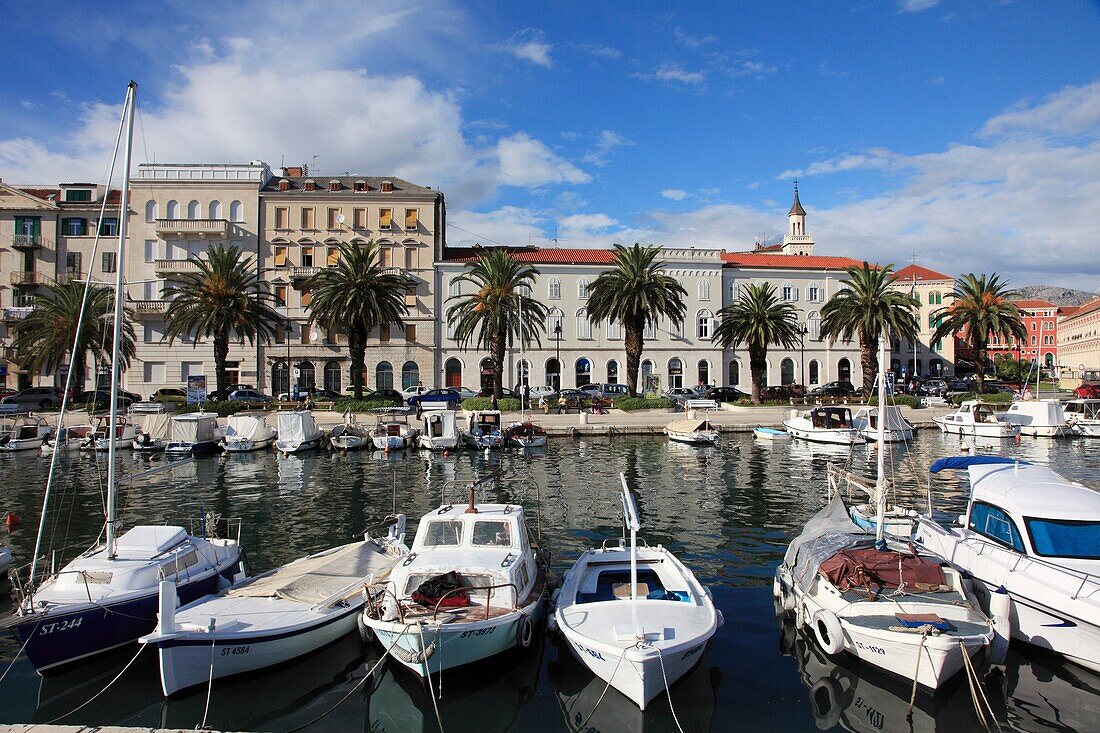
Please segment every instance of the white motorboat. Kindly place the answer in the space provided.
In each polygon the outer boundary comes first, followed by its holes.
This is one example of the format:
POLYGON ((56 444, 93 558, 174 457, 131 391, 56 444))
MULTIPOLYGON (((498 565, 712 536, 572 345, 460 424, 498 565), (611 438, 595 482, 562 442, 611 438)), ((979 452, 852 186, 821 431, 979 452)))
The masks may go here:
POLYGON ((794 437, 814 442, 844 445, 862 444, 866 441, 860 432, 854 427, 851 410, 847 407, 837 406, 820 406, 806 411, 791 410, 789 417, 783 424, 784 428, 794 437))
POLYGON ((285 663, 329 644, 354 631, 369 586, 386 580, 394 566, 409 552, 404 543, 405 515, 397 515, 388 522, 388 534, 378 540, 366 535, 362 541, 323 551, 250 579, 242 581, 225 590, 176 608, 176 594, 171 583, 161 583, 159 623, 154 631, 140 638, 141 643, 154 644, 158 651, 162 690, 168 696, 196 685, 285 663))
POLYGON ((95 429, 91 424, 63 426, 57 435, 51 435, 43 441, 40 452, 47 455, 51 454, 56 440, 60 440, 59 450, 77 450, 82 449, 95 429))
POLYGON ((310 410, 298 410, 296 411, 281 411, 277 413, 277 428, 278 436, 275 442, 275 449, 285 455, 312 450, 320 447, 325 437, 325 433, 317 425, 310 410))
POLYGON ((525 420, 511 425, 505 430, 508 443, 522 449, 546 448, 548 439, 545 430, 540 426, 529 420, 525 420))
POLYGON ((622 485, 621 503, 629 539, 622 537, 615 546, 586 550, 566 574, 556 598, 553 622, 578 660, 644 710, 649 702, 681 678, 701 660, 707 644, 723 621, 708 591, 679 559, 663 546, 638 546, 637 536, 640 526, 635 502, 624 477, 620 474, 622 485))
POLYGON ((547 565, 537 545, 531 542, 524 507, 518 504, 476 503, 476 493, 492 480, 486 479, 469 485, 469 504, 447 504, 421 518, 410 555, 395 569, 379 595, 372 594, 362 618, 365 627, 394 660, 421 677, 485 659, 517 647, 528 648, 534 639, 535 624, 542 622, 545 610, 547 565))
POLYGON ((1100 437, 1100 399, 1073 399, 1066 402, 1063 407, 1067 421, 1073 435, 1087 437, 1100 437))
POLYGON ((790 440, 791 434, 785 430, 780 430, 767 427, 759 426, 753 429, 754 438, 770 441, 781 441, 790 440))
POLYGON ((932 418, 944 434, 993 438, 1009 438, 1018 434, 1019 428, 998 417, 994 405, 976 400, 965 400, 955 412, 942 417, 937 416, 932 418))
POLYGON ((933 474, 945 469, 967 469, 971 487, 966 513, 950 525, 920 517, 918 539, 975 578, 975 588, 983 604, 1002 603, 1005 592, 1011 600, 1012 637, 1052 651, 1075 663, 1100 672, 1100 492, 1068 480, 1048 468, 996 456, 942 458, 931 465, 933 474))
POLYGON ((133 441, 133 450, 140 452, 152 453, 165 450, 169 443, 172 423, 168 415, 164 413, 154 413, 145 415, 133 441))
POLYGON ((693 445, 715 445, 720 437, 719 429, 708 420, 709 419, 685 419, 672 421, 665 426, 664 430, 670 441, 693 445))
POLYGON ((168 442, 165 450, 167 455, 182 456, 192 455, 196 456, 207 455, 217 451, 224 434, 218 423, 218 414, 213 412, 196 412, 173 416, 171 423, 171 438, 168 442))
POLYGON ((459 435, 456 412, 452 410, 440 410, 442 411, 425 412, 422 416, 422 427, 418 438, 419 446, 429 450, 452 450, 458 447, 459 441, 459 435))
POLYGON ((0 417, 0 451, 14 452, 39 449, 53 433, 52 427, 39 415, 31 413, 0 417))
POLYGON ((502 413, 498 410, 477 410, 471 412, 468 421, 468 429, 463 434, 463 440, 469 447, 477 449, 494 449, 503 447, 505 443, 502 427, 502 413))
POLYGON ((136 435, 136 427, 126 415, 116 415, 112 418, 108 415, 97 416, 97 422, 92 432, 88 434, 80 446, 81 450, 99 452, 108 452, 111 444, 110 433, 113 432, 118 443, 117 448, 122 449, 132 449, 134 439, 136 435), (110 424, 115 426, 112 432, 109 428, 110 424))
MULTIPOLYGON (((979 609, 964 583, 963 574, 941 556, 888 536, 885 530, 886 495, 885 426, 880 423, 876 456, 878 476, 872 494, 876 507, 874 535, 854 524, 839 492, 808 522, 800 535, 792 541, 776 574, 774 593, 784 610, 794 612, 798 628, 808 627, 823 650, 830 655, 846 652, 862 661, 935 691, 962 669, 966 661, 994 641, 994 625, 979 609)), ((879 373, 879 404, 885 404, 886 384, 884 373, 879 373)), ((879 365, 886 363, 885 338, 880 339, 879 365)))
MULTIPOLYGON (((885 412, 886 416, 885 423, 886 432, 885 439, 887 443, 911 441, 914 433, 913 425, 902 415, 900 408, 894 405, 887 405, 885 412)), ((867 441, 877 441, 879 408, 875 406, 863 406, 853 415, 853 425, 867 441)))
POLYGON ((341 451, 358 450, 372 445, 372 438, 368 430, 358 424, 355 417, 348 409, 343 416, 343 422, 332 428, 329 435, 330 443, 333 449, 341 451))
POLYGON ((1021 435, 1041 437, 1059 437, 1068 436, 1071 431, 1061 401, 1054 399, 1014 401, 1003 415, 1004 421, 1017 427, 1021 435))
POLYGON ((262 413, 240 412, 229 417, 222 443, 223 450, 232 453, 250 452, 268 448, 276 440, 276 430, 266 423, 266 416, 262 413))
POLYGON ((408 411, 404 408, 379 408, 378 413, 377 424, 371 434, 371 440, 374 447, 379 450, 399 450, 416 446, 419 433, 418 428, 410 425, 408 419, 408 411))

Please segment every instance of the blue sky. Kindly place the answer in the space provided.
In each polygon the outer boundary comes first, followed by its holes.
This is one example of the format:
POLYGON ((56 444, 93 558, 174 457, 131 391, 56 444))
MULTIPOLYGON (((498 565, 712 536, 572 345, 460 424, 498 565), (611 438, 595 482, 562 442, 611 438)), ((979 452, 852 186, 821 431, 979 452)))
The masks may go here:
POLYGON ((442 188, 448 197, 451 242, 595 246, 638 241, 674 246, 749 248, 757 235, 781 236, 796 176, 819 252, 904 264, 911 258, 944 272, 1000 271, 1014 284, 1046 283, 1100 290, 1100 2, 982 2, 978 0, 883 0, 846 3, 395 3, 311 2, 215 3, 2 3, 7 28, 19 28, 19 42, 0 45, 0 174, 7 183, 41 183, 102 178, 125 81, 138 80, 141 117, 135 154, 138 160, 306 162, 323 173, 395 175, 442 188))

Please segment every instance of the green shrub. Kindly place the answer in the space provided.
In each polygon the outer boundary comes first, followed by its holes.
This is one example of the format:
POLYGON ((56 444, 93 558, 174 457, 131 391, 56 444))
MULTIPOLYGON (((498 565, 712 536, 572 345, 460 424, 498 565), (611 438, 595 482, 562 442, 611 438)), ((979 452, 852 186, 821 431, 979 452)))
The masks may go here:
POLYGON ((333 401, 333 411, 342 412, 349 409, 353 412, 364 412, 387 407, 398 407, 403 406, 397 404, 392 400, 377 399, 367 400, 356 400, 352 398, 342 398, 333 401))
MULTIPOLYGON (((207 412, 213 412, 222 417, 227 417, 239 412, 248 410, 267 409, 268 405, 235 401, 219 401, 217 402, 209 402, 202 405, 203 410, 207 412)), ((198 412, 200 405, 194 404, 181 403, 176 405, 174 414, 181 414, 198 412)))
POLYGON ((998 404, 1010 404, 1013 400, 1013 394, 1006 392, 999 392, 982 395, 978 395, 974 393, 970 393, 956 394, 951 396, 951 402, 957 405, 966 400, 979 399, 983 401, 998 404))
MULTIPOLYGON (((905 406, 913 408, 920 408, 923 406, 919 397, 908 395, 894 395, 887 398, 887 403, 899 406, 905 406)), ((873 406, 878 405, 878 400, 877 396, 872 396, 866 403, 873 406)))
POLYGON ((674 402, 665 398, 649 399, 633 397, 620 397, 613 401, 616 408, 624 411, 631 411, 647 409, 667 409, 675 406, 674 402))
MULTIPOLYGON (((492 409, 492 397, 476 397, 464 400, 461 404, 462 409, 467 411, 482 410, 488 410, 492 409)), ((518 399, 506 397, 498 401, 498 409, 502 411, 520 411, 520 403, 518 399)))

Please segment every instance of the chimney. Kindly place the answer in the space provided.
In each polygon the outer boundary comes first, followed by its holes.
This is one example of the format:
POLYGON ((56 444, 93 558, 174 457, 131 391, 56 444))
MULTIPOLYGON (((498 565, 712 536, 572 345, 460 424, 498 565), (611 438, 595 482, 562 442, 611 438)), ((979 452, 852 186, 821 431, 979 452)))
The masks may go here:
POLYGON ((300 177, 305 175, 304 166, 289 166, 284 169, 285 171, 284 175, 290 177, 300 177))

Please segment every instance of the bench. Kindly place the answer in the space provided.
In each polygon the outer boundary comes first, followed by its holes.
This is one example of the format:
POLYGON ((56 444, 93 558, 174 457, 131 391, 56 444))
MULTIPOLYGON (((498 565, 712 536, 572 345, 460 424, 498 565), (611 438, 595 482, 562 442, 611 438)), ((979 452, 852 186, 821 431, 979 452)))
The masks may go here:
POLYGON ((719 409, 719 404, 716 400, 706 399, 689 399, 685 401, 684 406, 685 410, 700 409, 719 409))

